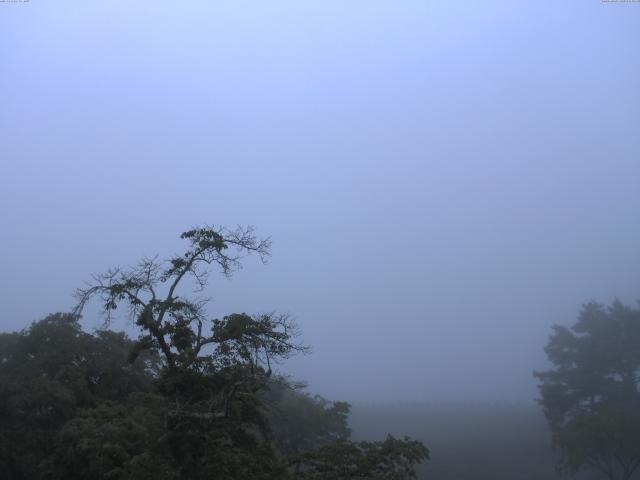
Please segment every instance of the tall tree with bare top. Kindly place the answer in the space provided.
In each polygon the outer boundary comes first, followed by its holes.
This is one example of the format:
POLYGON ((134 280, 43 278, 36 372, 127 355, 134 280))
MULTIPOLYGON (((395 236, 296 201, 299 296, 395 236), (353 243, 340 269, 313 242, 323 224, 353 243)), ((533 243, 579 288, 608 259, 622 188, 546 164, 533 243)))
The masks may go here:
POLYGON ((226 459, 245 458, 229 467, 236 475, 240 464, 247 475, 256 475, 258 471, 279 472, 274 466, 278 461, 268 440, 269 428, 257 392, 265 388, 271 376, 273 364, 297 352, 303 352, 308 349, 296 340, 298 330, 290 315, 271 313, 253 314, 233 313, 218 319, 209 319, 206 309, 207 299, 199 296, 207 286, 210 271, 216 267, 224 276, 230 276, 241 267, 241 258, 253 254, 264 262, 269 254, 270 239, 257 237, 252 228, 225 229, 206 226, 185 231, 180 237, 189 243, 185 252, 164 260, 155 257, 142 259, 136 266, 126 269, 117 268, 94 276, 92 281, 76 292, 78 303, 75 313, 79 314, 92 298, 99 299, 107 325, 116 309, 124 307, 141 330, 129 359, 133 362, 141 352, 152 351, 162 359, 164 366, 156 383, 157 391, 169 401, 167 426, 172 433, 174 452, 182 474, 194 479, 220 466, 219 453, 225 450, 212 445, 225 445, 234 451, 223 455, 226 459), (199 439, 190 451, 183 448, 194 439, 199 439), (201 452, 201 445, 210 445, 201 452))

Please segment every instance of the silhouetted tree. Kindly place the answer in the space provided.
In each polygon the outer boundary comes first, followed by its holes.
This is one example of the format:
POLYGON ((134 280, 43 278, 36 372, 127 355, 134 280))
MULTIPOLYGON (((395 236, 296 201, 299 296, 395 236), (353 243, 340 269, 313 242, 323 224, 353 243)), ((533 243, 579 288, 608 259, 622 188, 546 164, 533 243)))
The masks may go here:
POLYGON ((306 347, 296 341, 297 327, 289 315, 235 313, 220 319, 208 320, 205 308, 208 301, 187 296, 183 293, 189 281, 200 291, 206 288, 211 267, 217 266, 223 274, 229 276, 241 266, 240 261, 245 254, 256 253, 263 261, 269 253, 270 239, 258 239, 251 228, 229 229, 206 227, 186 231, 180 236, 189 243, 186 252, 163 261, 156 257, 143 259, 137 266, 129 269, 114 269, 94 277, 94 281, 85 288, 77 290, 78 313, 92 297, 100 298, 107 323, 113 310, 122 305, 127 308, 142 332, 132 353, 132 358, 144 351, 157 352, 165 365, 156 384, 157 391, 169 400, 167 413, 168 441, 172 455, 184 478, 210 478, 215 470, 217 478, 281 478, 285 464, 280 461, 271 442, 268 422, 257 394, 265 387, 272 373, 272 365, 296 352, 306 351, 306 347))
POLYGON ((332 402, 297 391, 282 377, 273 376, 273 364, 307 348, 296 340, 297 327, 289 315, 232 313, 220 319, 207 319, 205 301, 188 294, 189 279, 199 292, 206 287, 210 267, 216 266, 227 276, 239 267, 242 256, 254 252, 264 259, 269 250, 269 239, 258 240, 251 229, 230 230, 207 227, 189 230, 181 235, 189 244, 185 253, 166 260, 144 259, 133 268, 112 270, 96 276, 86 287, 77 291, 78 307, 72 314, 54 314, 19 333, 0 335, 0 478, 10 480, 36 479, 59 480, 106 478, 117 480, 241 480, 284 480, 294 478, 363 478, 414 479, 414 466, 428 455, 421 443, 389 437, 385 442, 356 443, 349 442, 348 403, 332 402), (136 341, 105 328, 92 335, 81 330, 78 320, 84 305, 94 297, 101 301, 108 328, 113 310, 125 306, 141 331, 136 341), (325 476, 340 469, 341 475, 325 476), (357 476, 339 476, 352 471, 357 476))
POLYGON ((572 474, 585 467, 595 468, 612 480, 628 480, 640 464, 640 311, 616 301, 609 308, 593 302, 585 305, 580 313, 577 323, 570 328, 555 326, 545 350, 554 366, 552 370, 534 373, 540 381, 541 404, 553 433, 554 443, 561 453, 561 470, 572 474))
MULTIPOLYGON (((269 252, 270 239, 257 239, 252 228, 239 228, 232 230, 221 228, 206 227, 189 230, 181 234, 181 238, 187 240, 189 246, 184 254, 174 256, 166 260, 160 260, 156 257, 142 259, 137 266, 127 269, 116 268, 95 276, 86 288, 77 289, 76 296, 79 302, 75 313, 80 313, 87 302, 97 296, 101 302, 107 325, 110 320, 112 312, 122 305, 128 307, 130 314, 142 331, 137 351, 150 349, 158 351, 170 369, 201 370, 210 364, 208 355, 201 355, 203 348, 218 341, 215 333, 207 330, 206 299, 185 297, 179 294, 180 287, 192 280, 201 292, 206 287, 211 267, 217 266, 223 275, 230 276, 241 266, 240 260, 244 255, 255 253, 264 261, 269 252)), ((271 344, 263 342, 260 346, 261 352, 255 359, 262 360, 280 352, 272 352, 271 344)), ((282 345, 282 337, 276 335, 274 339, 285 355, 297 346, 292 344, 287 346, 282 345)))

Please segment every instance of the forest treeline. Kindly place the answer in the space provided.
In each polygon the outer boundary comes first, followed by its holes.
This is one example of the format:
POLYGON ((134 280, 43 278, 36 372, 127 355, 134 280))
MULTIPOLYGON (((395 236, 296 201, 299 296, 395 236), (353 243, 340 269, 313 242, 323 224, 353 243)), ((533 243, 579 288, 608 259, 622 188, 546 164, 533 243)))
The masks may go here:
MULTIPOLYGON (((0 333, 0 478, 8 480, 47 479, 180 479, 403 480, 416 478, 419 465, 430 458, 430 452, 420 440, 386 434, 376 441, 351 439, 349 424, 350 404, 310 395, 302 385, 274 371, 274 367, 294 354, 308 351, 291 316, 274 312, 257 314, 235 313, 211 320, 199 292, 206 289, 210 272, 231 276, 245 256, 253 254, 264 260, 270 250, 270 240, 258 238, 251 228, 226 229, 205 226, 184 232, 180 237, 188 243, 184 253, 162 260, 152 256, 127 269, 116 268, 97 275, 76 293, 77 306, 72 312, 52 314, 20 332, 0 333), (83 331, 79 322, 84 308, 90 301, 101 305, 105 327, 92 333, 83 331), (134 339, 110 327, 114 311, 126 311, 140 334, 134 339)), ((640 310, 617 301, 608 307, 593 302, 585 305, 573 327, 555 326, 545 350, 553 367, 534 374, 539 382, 541 403, 559 457, 558 470, 571 476, 588 468, 611 480, 630 480, 640 465, 640 310)))
POLYGON ((331 402, 319 396, 311 396, 283 377, 266 378, 244 370, 247 366, 234 364, 231 369, 208 373, 169 371, 159 355, 142 351, 133 362, 130 355, 138 345, 121 332, 103 330, 90 334, 83 331, 76 317, 70 314, 53 314, 18 333, 0 334, 0 445, 1 477, 7 479, 183 479, 298 478, 303 479, 354 478, 411 478, 414 465, 426 457, 427 452, 421 443, 389 436, 381 442, 351 442, 347 420, 351 407, 346 402, 331 402), (236 394, 224 404, 224 396, 229 397, 233 388, 236 394))
POLYGON ((163 261, 147 257, 132 269, 114 269, 94 277, 87 287, 77 291, 77 307, 73 312, 53 314, 18 333, 0 333, 0 475, 7 480, 56 479, 190 479, 381 479, 398 480, 415 478, 415 465, 428 458, 428 450, 420 441, 389 436, 380 441, 351 441, 347 420, 351 408, 347 402, 332 402, 305 392, 292 382, 272 370, 277 363, 308 348, 297 341, 297 327, 289 315, 234 313, 219 319, 209 319, 202 299, 189 295, 193 288, 204 289, 212 266, 228 277, 239 267, 242 256, 253 253, 263 259, 269 252, 269 239, 258 239, 250 228, 220 229, 204 227, 182 233, 189 246, 184 253, 163 261), (92 334, 83 331, 79 322, 84 305, 94 299, 102 305, 106 327, 92 334), (112 313, 119 308, 128 312, 140 331, 137 340, 109 328, 112 313))

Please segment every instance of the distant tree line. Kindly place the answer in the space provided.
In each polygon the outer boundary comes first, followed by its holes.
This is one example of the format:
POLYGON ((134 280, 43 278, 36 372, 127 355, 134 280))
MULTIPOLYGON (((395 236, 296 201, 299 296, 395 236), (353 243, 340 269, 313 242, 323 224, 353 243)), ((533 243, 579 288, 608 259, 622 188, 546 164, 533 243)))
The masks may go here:
POLYGON ((308 348, 299 342, 296 324, 288 315, 234 313, 219 319, 208 319, 205 300, 187 293, 189 284, 203 291, 213 266, 227 277, 240 267, 242 256, 253 253, 263 259, 269 254, 270 240, 257 238, 251 228, 233 229, 205 227, 185 231, 181 237, 189 243, 185 252, 163 261, 148 257, 130 269, 114 269, 94 277, 86 287, 77 291, 78 306, 74 312, 53 314, 20 332, 0 334, 0 477, 7 480, 48 479, 178 480, 295 479, 306 480, 375 479, 398 480, 416 478, 415 467, 430 456, 422 442, 390 436, 380 442, 353 442, 348 427, 349 404, 312 396, 288 379, 273 372, 276 363, 308 348), (92 334, 83 331, 79 322, 84 305, 94 298, 101 303, 105 317, 104 328, 92 334), (135 340, 110 329, 111 314, 118 308, 126 308, 140 333, 135 340))

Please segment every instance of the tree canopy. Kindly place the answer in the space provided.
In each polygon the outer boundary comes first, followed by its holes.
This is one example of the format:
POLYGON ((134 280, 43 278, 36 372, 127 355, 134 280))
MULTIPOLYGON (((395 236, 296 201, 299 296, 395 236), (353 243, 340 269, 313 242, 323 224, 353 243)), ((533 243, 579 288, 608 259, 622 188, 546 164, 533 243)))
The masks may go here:
POLYGON ((185 231, 181 237, 189 243, 185 253, 167 259, 145 258, 129 269, 116 268, 99 275, 76 293, 78 305, 73 313, 51 315, 22 332, 0 335, 0 462, 7 480, 108 478, 113 479, 205 480, 267 479, 414 479, 414 466, 428 457, 428 451, 420 442, 389 437, 383 442, 351 442, 347 422, 350 406, 344 402, 331 402, 300 390, 282 376, 274 374, 275 365, 296 353, 308 351, 298 340, 298 329, 291 316, 277 313, 231 313, 218 319, 207 316, 206 299, 197 296, 207 288, 208 275, 214 266, 227 277, 240 267, 243 256, 254 253, 263 260, 269 253, 270 240, 257 238, 251 228, 230 229, 206 227, 185 231), (83 331, 79 322, 84 306, 95 297, 103 307, 105 327, 91 335, 83 331), (140 332, 136 341, 110 329, 112 313, 121 307, 128 312, 140 332))
POLYGON ((547 371, 534 373, 540 381, 541 404, 553 433, 554 443, 560 451, 562 458, 561 469, 572 474, 585 467, 594 468, 613 480, 628 480, 640 464, 640 310, 615 301, 609 308, 595 302, 585 305, 579 315, 578 320, 571 328, 555 326, 545 350, 554 368, 547 371))
POLYGON ((20 333, 0 334, 0 463, 4 468, 3 479, 41 478, 50 467, 46 465, 53 457, 61 432, 76 419, 80 412, 86 412, 101 405, 125 402, 133 393, 147 390, 160 369, 158 358, 147 352, 134 364, 127 363, 127 356, 134 343, 123 334, 110 331, 98 331, 93 335, 83 332, 75 316, 68 314, 53 314, 20 333))

